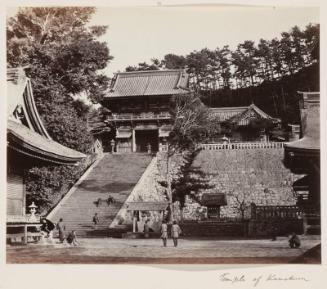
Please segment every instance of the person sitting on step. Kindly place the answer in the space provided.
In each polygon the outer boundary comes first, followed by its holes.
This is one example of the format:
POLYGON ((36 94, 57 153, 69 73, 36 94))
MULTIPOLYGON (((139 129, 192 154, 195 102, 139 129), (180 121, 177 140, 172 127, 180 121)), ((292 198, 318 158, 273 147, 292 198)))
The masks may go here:
POLYGON ((71 245, 77 246, 79 243, 76 237, 76 231, 74 230, 72 230, 69 234, 66 240, 67 240, 67 243, 71 245))
POLYGON ((96 202, 97 207, 101 206, 102 202, 102 200, 103 199, 99 198, 98 199, 96 202))
POLYGON ((289 240, 289 244, 290 248, 299 248, 301 244, 300 238, 297 236, 295 232, 293 232, 290 239, 289 240))
POLYGON ((109 195, 107 201, 108 206, 113 203, 114 203, 115 200, 114 199, 111 195, 109 195))
POLYGON ((49 237, 52 230, 53 231, 55 229, 55 225, 49 220, 45 219, 47 218, 42 218, 41 221, 42 226, 41 227, 41 232, 43 232, 47 234, 47 236, 45 237, 49 237))
POLYGON ((99 223, 99 218, 97 213, 95 213, 95 214, 92 219, 92 220, 94 224, 94 228, 97 228, 97 224, 99 223))

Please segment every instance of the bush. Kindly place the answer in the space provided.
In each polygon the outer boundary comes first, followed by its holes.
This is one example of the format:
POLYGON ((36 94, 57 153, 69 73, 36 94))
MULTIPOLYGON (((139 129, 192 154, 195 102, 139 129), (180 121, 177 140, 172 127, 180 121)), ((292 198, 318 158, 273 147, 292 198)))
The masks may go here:
POLYGON ((33 202, 38 206, 40 212, 49 210, 53 205, 55 205, 58 198, 57 194, 65 187, 70 188, 82 175, 90 164, 89 160, 85 160, 77 166, 56 166, 34 167, 30 169, 27 173, 26 178, 26 202, 27 206, 33 202))

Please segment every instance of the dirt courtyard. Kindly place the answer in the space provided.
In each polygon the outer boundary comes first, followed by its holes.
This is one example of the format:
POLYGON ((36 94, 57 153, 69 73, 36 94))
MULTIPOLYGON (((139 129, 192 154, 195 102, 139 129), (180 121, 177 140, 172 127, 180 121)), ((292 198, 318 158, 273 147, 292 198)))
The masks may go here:
MULTIPOLYGON (((7 263, 55 263, 78 264, 125 264, 208 264, 269 264, 288 263, 293 262, 303 254, 320 243, 320 236, 301 236, 302 246, 298 249, 291 249, 288 245, 288 239, 285 237, 279 237, 276 241, 266 240, 217 240, 195 239, 180 239, 178 248, 173 247, 172 239, 168 239, 168 247, 163 247, 160 239, 116 239, 112 238, 92 239, 79 239, 80 245, 75 247, 67 244, 61 244, 55 239, 53 244, 38 244, 30 243, 27 245, 7 245, 7 263)), ((312 263, 319 263, 319 259, 317 261, 312 263)))

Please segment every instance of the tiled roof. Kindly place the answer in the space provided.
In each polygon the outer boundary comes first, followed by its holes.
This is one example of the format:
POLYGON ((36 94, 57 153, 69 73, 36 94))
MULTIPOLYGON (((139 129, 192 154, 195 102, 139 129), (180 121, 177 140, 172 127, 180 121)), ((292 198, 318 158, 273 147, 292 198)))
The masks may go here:
POLYGON ((220 121, 225 121, 236 115, 238 115, 242 113, 248 109, 248 106, 244 106, 242 107, 226 107, 210 108, 210 112, 213 116, 218 117, 220 121))
POLYGON ((232 117, 230 120, 231 121, 235 123, 239 123, 244 119, 250 114, 251 114, 251 111, 261 118, 264 119, 273 119, 272 117, 267 114, 263 111, 253 104, 251 104, 246 110, 239 114, 232 117))
POLYGON ((164 211, 168 207, 168 203, 166 202, 128 202, 127 205, 126 209, 129 211, 164 211))
POLYGON ((14 150, 26 155, 59 164, 67 164, 74 163, 86 157, 86 155, 66 147, 52 140, 46 138, 31 130, 25 126, 13 120, 8 119, 7 123, 8 139, 8 146, 14 150))
POLYGON ((47 138, 51 139, 48 133, 43 124, 39 115, 34 101, 32 88, 30 80, 26 76, 23 68, 7 68, 7 116, 10 117, 15 116, 16 110, 20 109, 22 114, 24 115, 25 121, 30 129, 46 137, 47 138))
POLYGON ((272 117, 263 111, 254 104, 252 104, 248 106, 238 107, 228 107, 214 108, 210 108, 211 113, 216 117, 218 117, 220 121, 224 121, 229 120, 236 123, 240 122, 244 117, 246 117, 251 110, 255 112, 256 114, 262 118, 267 119, 273 119, 272 117))
POLYGON ((310 183, 312 182, 311 177, 310 175, 307 175, 301 178, 296 180, 293 184, 293 189, 296 191, 308 191, 309 189, 310 183))
POLYGON ((188 82, 189 78, 187 73, 182 70, 157 70, 153 71, 141 71, 131 72, 117 73, 112 86, 108 91, 105 97, 110 98, 115 97, 138 96, 149 95, 147 96, 160 95, 169 95, 186 93, 188 90, 188 82))
POLYGON ((204 193, 202 196, 201 201, 201 205, 208 206, 223 206, 227 205, 227 203, 225 194, 221 193, 204 193))

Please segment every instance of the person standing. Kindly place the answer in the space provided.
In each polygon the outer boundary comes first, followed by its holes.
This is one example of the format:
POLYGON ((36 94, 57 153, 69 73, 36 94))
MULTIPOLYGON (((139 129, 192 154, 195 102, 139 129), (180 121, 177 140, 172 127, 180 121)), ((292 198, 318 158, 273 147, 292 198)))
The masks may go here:
POLYGON ((152 148, 150 143, 147 143, 146 148, 147 146, 147 153, 150 154, 152 153, 152 148))
POLYGON ((176 221, 174 221, 171 229, 171 235, 173 239, 174 247, 177 247, 178 245, 178 240, 179 236, 181 233, 182 232, 180 227, 179 226, 176 221))
POLYGON ((168 230, 167 224, 166 221, 163 221, 161 227, 161 238, 163 241, 163 246, 165 247, 167 246, 168 230))
POLYGON ((57 224, 57 228, 59 232, 59 239, 61 243, 63 243, 65 239, 65 229, 66 231, 65 225, 63 221, 63 218, 60 218, 59 222, 57 224))
POLYGON ((111 153, 114 154, 115 150, 115 141, 113 138, 110 142, 111 148, 111 153))
POLYGON ((149 222, 148 218, 145 222, 144 227, 144 238, 149 238, 149 234, 150 228, 148 222, 149 224, 149 222))

